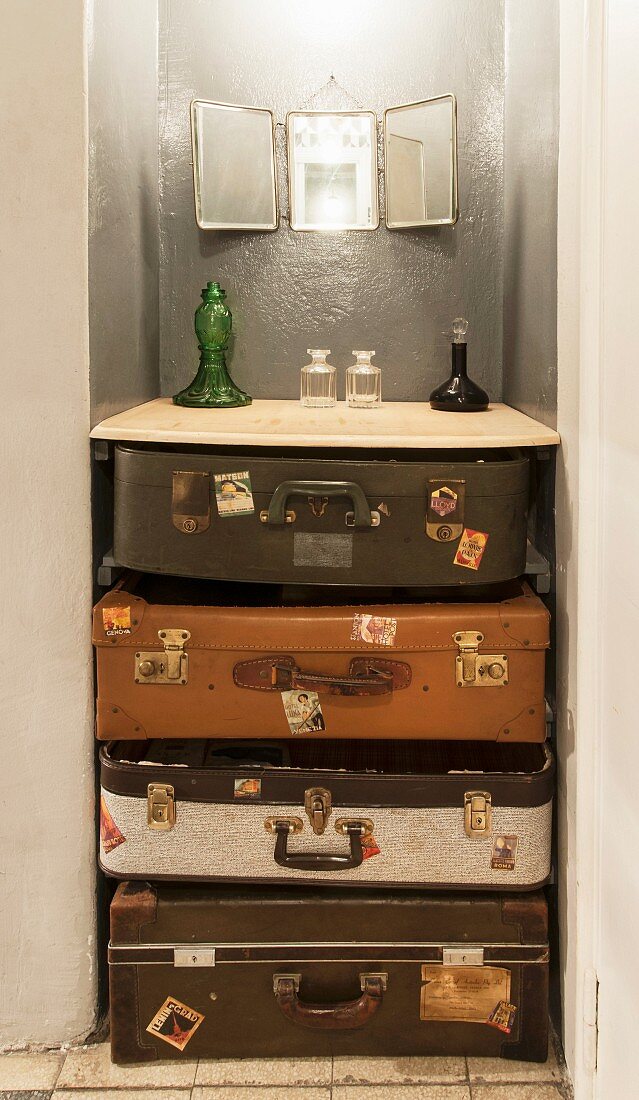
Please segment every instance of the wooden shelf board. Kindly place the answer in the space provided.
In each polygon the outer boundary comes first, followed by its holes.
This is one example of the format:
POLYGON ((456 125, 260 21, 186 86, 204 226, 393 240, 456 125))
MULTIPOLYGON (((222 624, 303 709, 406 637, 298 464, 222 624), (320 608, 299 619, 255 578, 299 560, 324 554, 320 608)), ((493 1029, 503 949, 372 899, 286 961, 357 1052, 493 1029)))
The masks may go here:
POLYGON ((343 401, 331 409, 307 409, 294 400, 255 400, 251 406, 226 410, 188 409, 173 405, 170 398, 159 398, 108 418, 91 430, 91 437, 95 439, 144 442, 252 446, 404 448, 476 448, 554 446, 561 442, 558 433, 515 409, 500 403, 491 404, 487 411, 473 414, 445 413, 433 411, 427 403, 389 402, 374 410, 350 409, 343 401))

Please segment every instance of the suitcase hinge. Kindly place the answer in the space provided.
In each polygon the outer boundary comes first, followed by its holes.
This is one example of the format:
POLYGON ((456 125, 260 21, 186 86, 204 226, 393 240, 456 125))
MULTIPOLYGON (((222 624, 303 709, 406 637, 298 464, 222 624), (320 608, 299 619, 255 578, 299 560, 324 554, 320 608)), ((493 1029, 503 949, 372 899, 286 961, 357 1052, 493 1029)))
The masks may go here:
POLYGON ((190 631, 183 629, 164 629, 157 632, 160 640, 164 646, 164 654, 160 654, 156 651, 140 651, 135 653, 135 682, 142 684, 186 684, 188 680, 188 655, 184 650, 184 646, 191 636, 190 631))
POLYGON ((147 789, 147 823, 150 828, 157 831, 169 831, 174 827, 176 816, 175 810, 174 787, 168 784, 150 783, 147 789))
POLYGON ((317 835, 322 835, 324 832, 332 811, 332 803, 331 794, 328 790, 321 788, 310 788, 305 791, 305 810, 310 821, 313 831, 317 835))
POLYGON ((452 636, 459 649, 459 654, 456 658, 456 679, 458 687, 481 686, 506 686, 508 682, 508 656, 504 654, 487 654, 478 652, 479 646, 484 641, 484 636, 481 632, 473 631, 458 631, 452 636))
POLYGON ((469 791, 464 794, 464 826, 466 834, 472 838, 481 838, 490 834, 492 823, 492 813, 491 794, 487 792, 475 791, 469 791))
POLYGON ((484 947, 442 947, 442 961, 444 966, 484 966, 484 947))

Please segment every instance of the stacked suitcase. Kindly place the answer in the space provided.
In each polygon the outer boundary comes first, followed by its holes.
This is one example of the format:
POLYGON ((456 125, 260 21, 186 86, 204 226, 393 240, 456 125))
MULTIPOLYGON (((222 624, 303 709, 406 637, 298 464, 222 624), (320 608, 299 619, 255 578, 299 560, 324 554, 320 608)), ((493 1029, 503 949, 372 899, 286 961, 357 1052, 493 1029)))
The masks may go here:
POLYGON ((550 616, 522 576, 525 570, 529 461, 521 451, 429 453, 318 455, 119 444, 115 455, 115 558, 129 570, 95 608, 101 783, 100 865, 119 882, 111 908, 110 974, 112 1053, 116 1062, 192 1057, 266 1057, 332 1053, 497 1055, 544 1061, 547 1043, 548 927, 543 886, 550 874, 554 763, 547 743, 544 680, 550 616))

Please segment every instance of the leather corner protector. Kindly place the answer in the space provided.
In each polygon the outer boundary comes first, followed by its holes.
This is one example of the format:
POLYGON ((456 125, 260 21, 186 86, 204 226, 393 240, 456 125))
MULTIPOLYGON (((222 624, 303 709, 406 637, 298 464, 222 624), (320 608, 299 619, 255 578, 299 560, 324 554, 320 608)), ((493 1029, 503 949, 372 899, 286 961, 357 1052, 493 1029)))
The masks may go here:
POLYGON ((96 736, 99 741, 122 740, 143 740, 147 739, 146 729, 140 722, 129 715, 119 705, 98 698, 96 706, 96 736))
POLYGON ((499 730, 497 738, 497 742, 518 742, 541 743, 545 741, 547 736, 545 702, 533 703, 526 707, 511 719, 504 722, 499 730))

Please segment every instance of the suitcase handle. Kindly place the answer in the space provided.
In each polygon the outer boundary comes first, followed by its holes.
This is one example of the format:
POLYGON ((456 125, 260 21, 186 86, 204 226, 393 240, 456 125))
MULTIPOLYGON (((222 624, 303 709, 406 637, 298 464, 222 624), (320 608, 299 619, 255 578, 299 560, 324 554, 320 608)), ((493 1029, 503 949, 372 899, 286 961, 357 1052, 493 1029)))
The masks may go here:
POLYGON ((323 1004, 303 1002, 299 996, 300 975, 275 975, 273 981, 274 993, 281 1012, 291 1021, 304 1027, 316 1029, 347 1030, 363 1028, 381 1007, 386 986, 386 974, 360 974, 362 993, 356 1000, 323 1004))
POLYGON ((363 861, 362 836, 367 832, 367 824, 354 820, 346 822, 342 831, 350 837, 350 854, 339 853, 307 852, 289 853, 287 847, 288 838, 291 827, 289 821, 274 819, 271 830, 277 834, 274 852, 274 860, 278 865, 288 869, 311 871, 338 871, 359 867, 363 861))
POLYGON ((373 517, 363 490, 357 483, 345 481, 328 481, 293 480, 282 482, 276 487, 267 510, 263 515, 263 522, 272 525, 283 525, 287 523, 286 506, 289 497, 293 495, 335 497, 349 498, 352 503, 354 515, 352 525, 356 528, 366 528, 374 526, 373 517))
POLYGON ((295 658, 290 656, 267 655, 259 659, 235 663, 233 674, 234 683, 239 687, 262 691, 309 690, 321 694, 348 696, 368 696, 389 695, 410 685, 412 673, 409 663, 378 657, 355 657, 350 662, 348 672, 340 674, 306 672, 297 666, 295 658))

